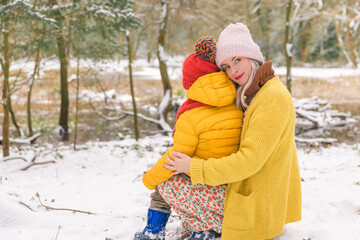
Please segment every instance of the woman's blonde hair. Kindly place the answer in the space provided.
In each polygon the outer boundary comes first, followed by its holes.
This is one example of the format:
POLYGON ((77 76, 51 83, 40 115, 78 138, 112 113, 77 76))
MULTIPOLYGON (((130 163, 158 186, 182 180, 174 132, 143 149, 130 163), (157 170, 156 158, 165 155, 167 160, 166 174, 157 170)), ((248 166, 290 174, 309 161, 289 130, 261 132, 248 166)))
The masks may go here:
POLYGON ((252 69, 252 72, 249 78, 249 79, 245 85, 241 86, 238 87, 236 93, 236 105, 238 109, 242 108, 244 112, 249 106, 246 104, 245 93, 247 90, 251 85, 254 79, 255 75, 257 71, 260 66, 259 62, 255 60, 249 58, 252 69))

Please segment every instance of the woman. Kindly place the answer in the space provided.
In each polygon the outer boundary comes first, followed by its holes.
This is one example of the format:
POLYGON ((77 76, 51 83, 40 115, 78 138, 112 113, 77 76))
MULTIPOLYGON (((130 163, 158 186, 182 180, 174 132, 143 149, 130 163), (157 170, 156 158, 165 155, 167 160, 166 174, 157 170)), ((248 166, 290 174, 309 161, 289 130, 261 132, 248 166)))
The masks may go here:
POLYGON ((301 183, 294 136, 296 115, 291 96, 274 72, 269 61, 263 64, 263 57, 258 46, 254 42, 246 25, 239 23, 228 25, 221 33, 217 45, 216 63, 229 77, 238 86, 236 100, 237 105, 244 111, 244 118, 240 140, 239 151, 228 156, 216 159, 212 158, 207 160, 196 158, 191 158, 181 153, 173 152, 172 156, 174 161, 168 157, 168 165, 162 165, 175 173, 190 172, 192 184, 204 184, 214 186, 228 183, 225 196, 224 219, 222 229, 222 239, 260 240, 273 238, 283 232, 285 224, 301 220, 301 183))

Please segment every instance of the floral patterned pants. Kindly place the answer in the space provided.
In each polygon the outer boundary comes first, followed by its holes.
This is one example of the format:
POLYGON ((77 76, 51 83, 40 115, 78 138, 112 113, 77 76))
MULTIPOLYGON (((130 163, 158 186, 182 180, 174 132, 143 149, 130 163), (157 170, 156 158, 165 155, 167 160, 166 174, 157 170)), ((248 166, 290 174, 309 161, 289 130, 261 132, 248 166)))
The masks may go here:
POLYGON ((174 175, 172 178, 158 185, 158 190, 163 198, 171 207, 175 212, 179 214, 182 220, 182 224, 185 229, 191 231, 202 231, 211 229, 221 234, 224 211, 224 202, 226 186, 227 185, 213 186, 197 184, 193 186, 189 177, 180 175, 174 175))

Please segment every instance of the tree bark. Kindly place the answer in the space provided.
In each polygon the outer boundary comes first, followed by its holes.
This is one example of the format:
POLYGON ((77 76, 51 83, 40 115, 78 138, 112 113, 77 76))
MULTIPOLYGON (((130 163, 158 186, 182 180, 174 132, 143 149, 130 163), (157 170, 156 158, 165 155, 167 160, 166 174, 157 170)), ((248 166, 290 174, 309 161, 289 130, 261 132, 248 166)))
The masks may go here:
POLYGON ((300 29, 302 29, 302 31, 298 34, 300 35, 299 39, 300 49, 300 57, 303 62, 309 62, 310 43, 312 31, 313 19, 308 19, 310 20, 300 22, 300 29))
POLYGON ((15 114, 12 107, 11 94, 8 95, 9 112, 10 113, 13 124, 15 126, 17 134, 17 137, 21 137, 21 133, 20 128, 17 122, 15 114))
MULTIPOLYGON (((158 40, 157 56, 159 60, 159 65, 164 93, 164 98, 169 96, 166 95, 170 92, 170 100, 172 96, 172 89, 170 81, 168 74, 166 61, 167 61, 165 54, 165 44, 166 30, 168 22, 169 8, 169 1, 167 0, 161 0, 161 10, 162 8, 161 16, 159 33, 158 40)), ((166 106, 163 110, 163 112, 160 112, 160 118, 162 118, 162 116, 167 123, 167 115, 171 107, 171 101, 169 101, 166 105, 166 106)))
POLYGON ((134 120, 134 133, 136 141, 138 141, 139 137, 138 123, 137 120, 137 111, 135 98, 133 82, 132 69, 132 47, 130 39, 130 33, 128 32, 127 31, 126 36, 128 51, 129 69, 129 73, 130 87, 132 99, 133 108, 134 116, 133 114, 134 120))
POLYGON ((35 62, 34 70, 31 78, 28 92, 27 99, 27 118, 28 128, 29 132, 28 135, 30 138, 33 134, 32 124, 31 113, 31 96, 33 87, 35 80, 35 75, 40 71, 38 71, 40 64, 40 57, 41 41, 38 42, 38 43, 36 55, 35 62))
MULTIPOLYGON (((258 24, 260 27, 261 32, 261 36, 263 36, 263 40, 266 44, 264 48, 262 48, 262 51, 266 60, 267 60, 271 59, 270 54, 270 34, 272 30, 271 20, 270 15, 271 9, 267 6, 262 6, 258 8, 256 12, 258 20, 258 24)), ((263 4, 264 0, 257 0, 255 4, 256 5, 263 4)))
POLYGON ((292 42, 292 36, 291 38, 292 32, 291 34, 292 30, 290 24, 290 19, 292 6, 293 0, 288 0, 288 2, 286 4, 286 15, 285 34, 285 38, 284 47, 286 63, 286 70, 287 68, 286 77, 286 84, 287 88, 291 94, 291 72, 292 56, 290 50, 291 52, 292 42))
POLYGON ((351 32, 353 30, 351 26, 349 19, 347 22, 347 29, 345 37, 346 41, 349 51, 349 56, 354 67, 356 68, 358 64, 357 57, 355 52, 356 50, 354 45, 355 39, 353 39, 351 32))
POLYGON ((68 131, 68 116, 69 106, 68 85, 68 73, 67 69, 68 65, 66 54, 66 43, 64 38, 61 33, 57 38, 58 51, 59 55, 60 65, 60 71, 61 93, 61 106, 60 113, 59 124, 67 134, 68 131))
MULTIPOLYGON (((9 89, 9 70, 10 66, 9 39, 9 19, 7 15, 6 14, 3 18, 3 27, 2 31, 3 35, 3 47, 4 61, 1 60, 1 63, 4 77, 3 92, 2 101, 4 113, 3 127, 2 132, 3 142, 2 140, 3 150, 3 155, 4 157, 9 156, 10 141, 9 140, 9 105, 8 101, 9 89)), ((8 0, 4 0, 2 1, 3 5, 8 5, 8 0)))
POLYGON ((340 49, 343 53, 345 57, 348 62, 348 63, 352 63, 351 59, 345 48, 343 40, 341 34, 341 21, 337 19, 336 22, 335 27, 336 25, 336 34, 338 42, 340 49))
POLYGON ((75 124, 74 141, 74 150, 76 150, 77 137, 78 129, 78 114, 79 96, 79 86, 80 78, 79 80, 80 72, 80 40, 78 36, 77 41, 77 64, 76 81, 76 104, 75 109, 76 107, 75 118, 75 124))
MULTIPOLYGON (((60 10, 56 9, 54 12, 54 16, 56 20, 56 23, 58 27, 58 30, 56 38, 58 48, 58 52, 60 64, 60 74, 61 96, 61 103, 59 120, 59 124, 64 132, 64 137, 68 132, 68 115, 69 107, 68 84, 68 72, 67 68, 68 66, 66 46, 66 42, 64 36, 64 29, 63 22, 64 18, 61 14, 60 10)), ((49 0, 49 5, 53 6, 58 4, 56 0, 49 0)))
POLYGON ((67 38, 67 42, 66 46, 67 44, 66 51, 66 58, 68 63, 70 63, 71 57, 71 47, 72 43, 71 41, 72 35, 72 31, 71 22, 70 25, 68 28, 69 28, 69 32, 67 38))

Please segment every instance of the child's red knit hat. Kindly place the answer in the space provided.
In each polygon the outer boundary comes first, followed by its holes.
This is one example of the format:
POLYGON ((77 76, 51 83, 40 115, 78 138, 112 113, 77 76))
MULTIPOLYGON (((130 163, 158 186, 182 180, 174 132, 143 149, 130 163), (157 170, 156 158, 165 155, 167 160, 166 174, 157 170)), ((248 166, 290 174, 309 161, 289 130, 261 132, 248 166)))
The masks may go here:
POLYGON ((216 46, 216 42, 214 38, 210 36, 202 37, 197 41, 195 47, 195 52, 187 57, 184 62, 182 71, 183 75, 183 85, 184 89, 188 90, 197 79, 202 76, 212 73, 220 71, 216 65, 215 62, 216 46))

